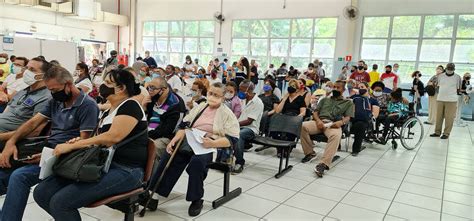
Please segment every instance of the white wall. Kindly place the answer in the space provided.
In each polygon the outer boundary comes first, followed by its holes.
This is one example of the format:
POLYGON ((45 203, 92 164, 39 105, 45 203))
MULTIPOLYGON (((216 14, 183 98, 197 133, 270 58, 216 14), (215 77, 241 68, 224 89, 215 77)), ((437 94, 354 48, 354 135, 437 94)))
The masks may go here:
MULTIPOLYGON (((385 15, 435 14, 458 13, 474 13, 474 0, 360 0, 356 1, 360 9, 361 17, 356 21, 349 21, 344 18, 342 14, 344 7, 351 4, 351 0, 287 0, 286 9, 283 9, 283 0, 224 0, 224 4, 223 13, 226 19, 223 25, 222 32, 222 47, 225 53, 231 55, 231 36, 232 20, 239 19, 291 18, 306 17, 338 17, 338 24, 335 57, 341 57, 347 55, 353 55, 353 60, 358 59, 358 53, 360 45, 360 33, 362 25, 362 16, 385 15)), ((142 52, 141 34, 144 21, 161 20, 213 20, 213 14, 220 9, 220 0, 139 0, 137 7, 137 51, 142 52)), ((215 49, 217 49, 218 35, 218 26, 216 23, 216 44, 215 49)))

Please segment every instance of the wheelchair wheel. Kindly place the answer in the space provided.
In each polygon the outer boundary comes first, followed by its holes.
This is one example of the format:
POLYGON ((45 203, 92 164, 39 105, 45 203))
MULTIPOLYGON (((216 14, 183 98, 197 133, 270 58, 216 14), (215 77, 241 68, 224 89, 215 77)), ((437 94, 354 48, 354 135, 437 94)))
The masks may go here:
POLYGON ((402 146, 408 150, 412 150, 420 146, 424 135, 424 128, 420 120, 416 117, 412 117, 408 119, 407 119, 403 125, 402 126, 400 133, 400 140, 402 144, 402 146))

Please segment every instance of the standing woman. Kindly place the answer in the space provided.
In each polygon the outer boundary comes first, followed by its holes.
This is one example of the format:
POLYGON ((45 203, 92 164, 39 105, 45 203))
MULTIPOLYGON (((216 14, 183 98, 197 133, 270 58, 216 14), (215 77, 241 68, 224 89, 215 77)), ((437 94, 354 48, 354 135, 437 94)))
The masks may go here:
POLYGON ((235 81, 236 85, 240 85, 241 82, 246 79, 249 79, 250 76, 249 73, 250 70, 249 63, 246 57, 242 57, 238 62, 235 71, 235 81))
POLYGON ((84 63, 81 62, 76 65, 75 76, 76 74, 77 78, 74 83, 76 87, 80 88, 84 93, 88 94, 93 88, 92 82, 89 74, 89 70, 88 66, 84 63))
POLYGON ((412 89, 411 93, 413 94, 416 105, 416 110, 415 108, 416 115, 419 115, 419 111, 422 107, 421 106, 421 97, 424 96, 424 85, 422 81, 420 80, 421 76, 421 72, 420 71, 416 71, 412 73, 412 78, 414 78, 413 82, 412 89))
POLYGON ((183 68, 185 72, 185 76, 190 77, 196 74, 197 72, 198 67, 192 61, 192 59, 190 55, 187 55, 185 59, 186 59, 185 63, 183 64, 183 68))
POLYGON ((435 123, 436 116, 438 89, 437 90, 438 84, 438 76, 443 73, 445 72, 443 65, 439 65, 436 69, 436 73, 435 75, 431 77, 427 84, 426 90, 428 93, 429 97, 428 104, 429 104, 428 109, 428 120, 423 123, 427 124, 432 125, 435 123))
POLYGON ((75 138, 63 144, 58 144, 54 150, 54 155, 58 157, 67 153, 94 145, 109 147, 134 136, 138 136, 125 145, 115 151, 109 171, 103 174, 100 180, 95 183, 80 182, 53 175, 41 182, 35 189, 34 198, 38 205, 51 215, 56 221, 77 221, 81 220, 79 209, 99 200, 115 195, 125 193, 141 186, 148 156, 147 151, 148 137, 147 133, 141 133, 148 128, 145 114, 139 103, 131 97, 140 93, 139 84, 135 83, 135 78, 130 72, 123 70, 112 70, 106 74, 104 82, 100 88, 100 94, 110 102, 111 108, 104 113, 97 130, 98 135, 87 139, 75 138))

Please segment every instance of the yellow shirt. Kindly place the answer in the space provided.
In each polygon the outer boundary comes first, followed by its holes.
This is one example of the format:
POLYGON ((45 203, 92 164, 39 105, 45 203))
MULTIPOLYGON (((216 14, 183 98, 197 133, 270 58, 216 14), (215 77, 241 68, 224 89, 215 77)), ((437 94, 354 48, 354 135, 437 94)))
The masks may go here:
POLYGON ((3 82, 4 82, 6 78, 10 73, 10 64, 6 63, 4 64, 0 64, 0 69, 3 70, 3 76, 0 76, 0 81, 3 82))
POLYGON ((369 86, 372 86, 373 83, 377 81, 379 81, 380 77, 380 73, 379 73, 375 71, 371 71, 369 74, 370 78, 370 81, 369 86))

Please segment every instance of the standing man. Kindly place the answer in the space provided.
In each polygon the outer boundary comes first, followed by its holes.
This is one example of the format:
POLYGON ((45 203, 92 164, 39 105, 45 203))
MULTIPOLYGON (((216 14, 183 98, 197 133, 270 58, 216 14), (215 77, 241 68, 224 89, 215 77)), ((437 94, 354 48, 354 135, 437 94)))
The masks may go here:
POLYGON ((357 67, 357 71, 351 74, 350 79, 352 79, 356 81, 356 85, 358 85, 360 83, 367 83, 371 82, 371 79, 369 73, 368 73, 364 70, 364 66, 362 65, 361 65, 357 67))
POLYGON ((151 68, 156 68, 157 66, 157 64, 154 58, 150 56, 150 52, 149 51, 145 51, 145 58, 142 60, 151 68))
POLYGON ((438 85, 439 91, 437 99, 437 105, 436 122, 435 133, 431 134, 430 137, 441 137, 441 139, 448 139, 453 126, 454 120, 457 110, 458 94, 460 94, 461 86, 461 77, 457 74, 455 74, 455 67, 454 63, 448 63, 446 68, 446 72, 439 75, 438 78, 438 85), (441 132, 443 124, 443 120, 445 120, 445 126, 442 136, 441 132))
POLYGON ((244 153, 245 143, 255 138, 255 136, 259 133, 260 123, 263 113, 264 107, 263 103, 259 97, 254 93, 255 86, 250 80, 246 79, 247 80, 242 81, 239 87, 238 97, 242 100, 242 110, 241 114, 239 118, 239 124, 241 129, 239 138, 235 152, 236 161, 233 170, 233 174, 238 174, 242 172, 244 168, 245 163, 244 156, 243 158, 244 153))
POLYGON ((110 53, 110 57, 106 60, 106 62, 104 66, 104 69, 106 69, 112 66, 113 66, 117 67, 118 65, 118 58, 117 60, 118 52, 116 50, 112 50, 110 53))
POLYGON ((386 92, 385 90, 384 92, 387 93, 389 93, 397 88, 398 88, 399 80, 399 76, 392 72, 392 66, 390 65, 386 65, 385 68, 385 73, 382 74, 380 80, 384 83, 386 92))
POLYGON ((0 56, 0 83, 5 81, 6 77, 10 74, 10 65, 6 62, 8 62, 8 54, 4 53, 1 53, 0 56))
POLYGON ((175 74, 175 70, 174 66, 169 64, 166 68, 165 71, 165 78, 167 82, 171 87, 174 93, 178 94, 179 96, 183 98, 184 96, 183 92, 182 83, 181 79, 175 74))
POLYGON ((378 71, 378 66, 377 64, 373 64, 372 69, 373 70, 369 73, 370 79, 369 87, 372 86, 373 83, 379 81, 380 77, 380 73, 378 71))
POLYGON ((258 67, 256 62, 253 58, 251 61, 250 74, 250 79, 254 85, 257 85, 258 83, 258 67))

